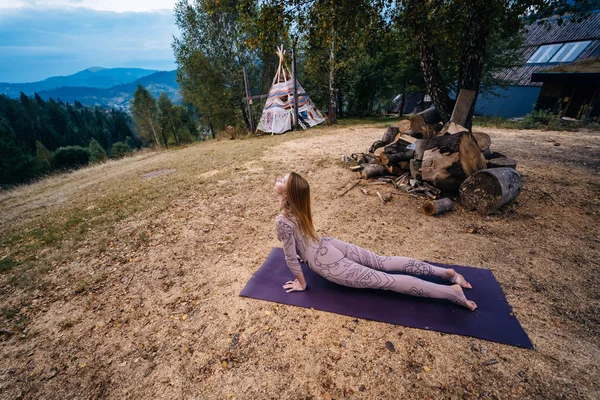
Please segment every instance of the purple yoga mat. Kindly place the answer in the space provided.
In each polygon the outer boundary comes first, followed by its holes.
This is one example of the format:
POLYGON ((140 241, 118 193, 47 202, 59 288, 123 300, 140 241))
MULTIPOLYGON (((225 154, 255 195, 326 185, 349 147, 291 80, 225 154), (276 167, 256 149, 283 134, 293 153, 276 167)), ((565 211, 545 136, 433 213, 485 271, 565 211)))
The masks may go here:
MULTIPOLYGON (((308 287, 306 291, 286 293, 282 285, 294 277, 285 262, 283 250, 279 248, 274 248, 262 266, 252 277, 240 294, 242 296, 336 313, 343 315, 417 328, 475 337, 500 343, 532 349, 533 345, 516 318, 512 314, 512 310, 491 270, 477 268, 435 263, 431 264, 443 267, 451 267, 464 276, 473 286, 472 290, 465 289, 467 298, 476 302, 479 308, 473 312, 449 302, 442 300, 418 298, 384 290, 358 289, 341 286, 326 280, 309 269, 306 265, 302 265, 308 287)), ((434 279, 427 280, 437 283, 447 283, 434 279)))

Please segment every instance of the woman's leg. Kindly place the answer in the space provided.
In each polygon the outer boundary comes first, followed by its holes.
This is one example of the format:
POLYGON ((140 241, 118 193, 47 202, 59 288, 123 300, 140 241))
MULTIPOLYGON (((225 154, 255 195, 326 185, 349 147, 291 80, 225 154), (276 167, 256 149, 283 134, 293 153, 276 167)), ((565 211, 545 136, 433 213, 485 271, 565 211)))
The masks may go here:
POLYGON ((378 289, 389 290, 408 295, 448 300, 465 307, 474 310, 478 307, 474 302, 467 300, 462 290, 461 286, 457 284, 449 286, 436 284, 410 276, 397 274, 391 274, 361 265, 347 258, 342 258, 333 263, 318 263, 316 267, 315 271, 327 279, 335 283, 346 286, 358 288, 374 288, 378 289))
POLYGON ((427 263, 407 257, 389 256, 381 256, 355 245, 347 243, 337 239, 331 239, 330 243, 340 251, 347 258, 359 264, 381 271, 391 271, 400 272, 411 275, 429 276, 433 276, 456 283, 465 288, 471 288, 471 286, 464 278, 453 269, 437 267, 427 263))

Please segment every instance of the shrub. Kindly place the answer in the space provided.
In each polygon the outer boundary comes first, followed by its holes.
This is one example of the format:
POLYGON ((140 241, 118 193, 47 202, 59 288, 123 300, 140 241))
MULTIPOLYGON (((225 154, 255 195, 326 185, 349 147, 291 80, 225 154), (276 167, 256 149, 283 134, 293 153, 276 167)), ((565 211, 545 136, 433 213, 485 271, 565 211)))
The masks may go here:
POLYGON ((90 163, 100 163, 106 161, 108 157, 105 151, 102 147, 98 142, 97 140, 93 139, 90 142, 88 147, 90 155, 90 163))
POLYGON ((121 142, 115 142, 112 147, 110 151, 110 157, 114 159, 122 158, 131 152, 131 148, 125 143, 121 142))
POLYGON ((86 148, 79 146, 68 146, 59 148, 53 153, 52 162, 53 169, 62 169, 77 168, 88 164, 90 159, 90 151, 86 148))

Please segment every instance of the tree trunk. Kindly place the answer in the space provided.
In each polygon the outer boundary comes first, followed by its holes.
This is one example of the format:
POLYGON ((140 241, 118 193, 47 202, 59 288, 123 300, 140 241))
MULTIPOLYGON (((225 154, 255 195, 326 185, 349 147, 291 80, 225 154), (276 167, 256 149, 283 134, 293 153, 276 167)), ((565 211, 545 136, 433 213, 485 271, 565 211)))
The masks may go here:
POLYGON ((335 34, 334 25, 335 24, 331 23, 331 33, 329 51, 329 102, 328 115, 329 123, 333 124, 337 123, 336 108, 335 82, 335 34))
MULTIPOLYGON (((486 43, 490 33, 490 28, 493 17, 495 14, 494 9, 495 5, 495 1, 487 1, 471 0, 471 4, 469 8, 469 15, 463 42, 462 57, 459 68, 458 89, 466 89, 474 91, 476 100, 478 94, 485 63, 486 43)), ((472 121, 475 105, 474 100, 463 126, 471 131, 472 125, 472 121)))
POLYGON ((427 90, 444 124, 450 120, 452 105, 445 85, 438 67, 436 54, 434 49, 429 43, 429 38, 432 37, 428 24, 430 23, 425 10, 425 4, 426 0, 409 0, 406 11, 408 15, 409 22, 412 26, 418 45, 421 69, 427 90))
POLYGON ((482 170, 475 173, 465 180, 460 187, 460 194, 461 202, 467 209, 475 209, 482 214, 486 215, 496 211, 502 206, 512 201, 519 195, 522 188, 522 180, 520 175, 514 168, 496 168, 482 170))

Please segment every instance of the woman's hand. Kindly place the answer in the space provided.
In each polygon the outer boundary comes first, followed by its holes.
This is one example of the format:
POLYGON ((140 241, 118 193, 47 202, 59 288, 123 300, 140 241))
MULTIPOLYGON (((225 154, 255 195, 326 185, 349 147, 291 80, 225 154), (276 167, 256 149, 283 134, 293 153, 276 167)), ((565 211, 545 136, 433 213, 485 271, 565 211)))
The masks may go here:
POLYGON ((283 286, 284 290, 288 293, 295 291, 304 291, 306 288, 306 286, 303 286, 297 279, 293 281, 289 281, 284 285, 283 286))

